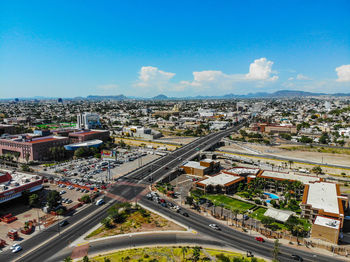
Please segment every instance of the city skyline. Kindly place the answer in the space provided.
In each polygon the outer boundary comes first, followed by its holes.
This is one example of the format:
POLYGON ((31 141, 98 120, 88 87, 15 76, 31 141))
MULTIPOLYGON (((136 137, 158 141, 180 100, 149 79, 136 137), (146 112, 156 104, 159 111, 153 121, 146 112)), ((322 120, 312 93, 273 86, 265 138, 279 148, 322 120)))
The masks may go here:
POLYGON ((42 2, 29 3, 21 2, 15 4, 11 2, 3 3, 0 13, 0 37, 2 44, 0 48, 0 76, 1 98, 42 96, 57 97, 71 97, 93 95, 120 95, 143 97, 150 97, 161 94, 173 97, 226 95, 230 93, 241 94, 282 90, 301 90, 311 92, 337 93, 350 91, 350 37, 348 31, 350 25, 348 1, 331 1, 314 2, 290 1, 282 3, 273 1, 269 4, 252 1, 241 3, 226 1, 213 4, 209 2, 194 2, 161 3, 156 1, 128 3, 104 1, 102 5, 90 1, 54 4, 42 2))

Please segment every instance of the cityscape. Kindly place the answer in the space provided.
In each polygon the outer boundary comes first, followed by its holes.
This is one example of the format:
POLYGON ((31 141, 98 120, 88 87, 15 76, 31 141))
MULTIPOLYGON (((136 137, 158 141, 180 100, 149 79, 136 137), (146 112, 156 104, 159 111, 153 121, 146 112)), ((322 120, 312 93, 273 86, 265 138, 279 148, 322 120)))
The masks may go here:
POLYGON ((0 90, 0 261, 46 262, 91 261, 216 261, 220 262, 307 261, 350 261, 350 35, 350 4, 346 1, 306 2, 292 1, 277 4, 257 1, 178 2, 138 1, 134 3, 102 1, 35 3, 9 1, 3 4, 0 21, 5 30, 0 33, 0 90))

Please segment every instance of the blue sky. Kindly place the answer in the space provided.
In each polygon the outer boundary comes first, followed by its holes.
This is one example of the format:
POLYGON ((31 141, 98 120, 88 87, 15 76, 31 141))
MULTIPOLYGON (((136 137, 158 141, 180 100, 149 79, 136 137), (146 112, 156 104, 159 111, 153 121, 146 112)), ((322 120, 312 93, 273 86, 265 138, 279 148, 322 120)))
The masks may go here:
POLYGON ((350 1, 218 1, 20 1, 0 1, 0 97, 52 96, 57 97, 68 97, 92 95, 116 95, 120 94, 150 97, 161 93, 171 96, 200 95, 245 94, 251 92, 271 92, 283 89, 289 89, 319 92, 350 92, 350 1))

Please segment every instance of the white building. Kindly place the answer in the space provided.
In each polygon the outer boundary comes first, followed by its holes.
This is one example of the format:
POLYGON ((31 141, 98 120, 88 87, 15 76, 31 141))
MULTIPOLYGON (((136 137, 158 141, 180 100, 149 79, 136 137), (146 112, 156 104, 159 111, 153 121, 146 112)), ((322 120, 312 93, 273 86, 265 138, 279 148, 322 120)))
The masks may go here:
POLYGON ((98 114, 94 113, 89 113, 85 112, 85 113, 77 115, 77 128, 80 129, 95 129, 101 127, 100 118, 98 114))

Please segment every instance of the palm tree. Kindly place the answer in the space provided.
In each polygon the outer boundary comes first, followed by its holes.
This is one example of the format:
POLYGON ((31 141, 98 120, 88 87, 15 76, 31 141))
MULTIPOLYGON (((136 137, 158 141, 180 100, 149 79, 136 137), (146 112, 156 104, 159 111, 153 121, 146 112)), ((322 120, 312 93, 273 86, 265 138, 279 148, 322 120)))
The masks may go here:
POLYGON ((237 209, 233 209, 235 210, 232 210, 233 215, 235 216, 236 226, 237 227, 238 226, 238 222, 237 217, 239 213, 239 210, 237 209))
POLYGON ((294 162, 291 160, 288 161, 288 162, 290 166, 290 170, 291 168, 291 167, 294 162))
POLYGON ((183 261, 185 261, 185 257, 187 253, 188 249, 185 245, 183 248, 182 246, 181 252, 182 250, 183 261))

